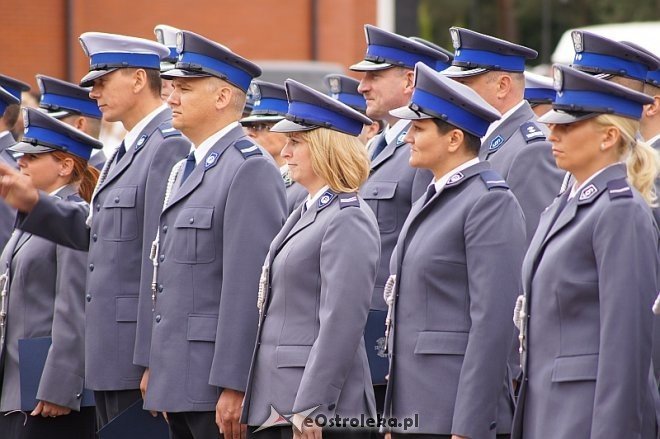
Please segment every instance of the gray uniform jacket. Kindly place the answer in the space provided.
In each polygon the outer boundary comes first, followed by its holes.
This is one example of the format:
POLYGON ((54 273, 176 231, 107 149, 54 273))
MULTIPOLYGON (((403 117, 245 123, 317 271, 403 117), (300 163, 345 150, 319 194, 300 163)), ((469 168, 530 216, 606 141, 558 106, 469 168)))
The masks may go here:
POLYGON ((625 164, 607 167, 561 209, 568 196, 568 190, 544 212, 523 264, 523 283, 527 304, 527 314, 523 356, 523 381, 514 418, 513 437, 529 439, 554 437, 597 438, 655 438, 654 398, 657 394, 656 384, 650 373, 651 359, 652 314, 650 310, 658 290, 658 235, 650 210, 637 192, 627 185, 625 164))
MULTIPOLYGON (((179 132, 171 128, 171 113, 169 109, 160 113, 144 128, 134 145, 127 145, 127 152, 118 163, 112 165, 106 179, 99 188, 93 203, 94 214, 90 229, 86 227, 87 209, 43 196, 29 215, 19 215, 19 228, 61 244, 80 249, 89 249, 86 294, 86 323, 85 376, 87 386, 93 390, 121 390, 138 388, 143 368, 134 364, 139 295, 143 293, 148 304, 151 300, 151 262, 148 258, 152 241, 155 237, 168 175, 173 165, 188 153, 191 145, 179 132)), ((142 343, 142 350, 136 352, 136 364, 144 366, 148 353, 148 343, 142 343)), ((146 326, 141 339, 148 339, 150 326, 146 326)))
POLYGON ((528 244, 536 229, 541 213, 553 200, 559 191, 565 172, 556 167, 551 148, 551 143, 546 140, 546 129, 544 125, 535 123, 536 117, 527 101, 506 119, 483 141, 479 157, 490 162, 494 170, 504 177, 517 199, 525 215, 527 238, 528 244))
MULTIPOLYGON (((8 241, 14 227, 16 218, 16 210, 7 205, 4 200, 0 200, 0 251, 2 250, 8 241)), ((0 132, 0 160, 9 165, 16 168, 18 163, 7 149, 17 143, 9 131, 0 132)))
POLYGON ((372 162, 370 176, 366 183, 362 186, 359 193, 376 215, 379 227, 381 243, 381 255, 379 268, 372 297, 371 309, 380 310, 387 310, 383 298, 383 290, 389 274, 389 260, 404 222, 413 203, 423 194, 433 177, 431 171, 413 168, 409 165, 410 147, 403 139, 410 125, 406 125, 372 162))
POLYGON ((379 247, 378 225, 370 208, 355 194, 338 194, 328 191, 301 216, 304 205, 295 210, 271 245, 267 260, 270 267, 270 286, 254 352, 246 396, 243 408, 242 422, 255 426, 260 425, 269 417, 271 404, 279 413, 290 414, 320 406, 310 415, 375 416, 375 403, 363 335, 378 265, 379 247))
MULTIPOLYGON (((160 243, 157 298, 155 306, 149 363, 150 377, 145 402, 146 409, 171 412, 214 411, 222 388, 245 391, 251 356, 258 325, 257 300, 260 271, 270 243, 282 226, 286 217, 286 198, 284 184, 278 170, 269 157, 245 135, 241 127, 237 126, 221 137, 183 183, 175 180, 172 196, 160 219, 160 243)), ((177 179, 181 179, 183 166, 177 179)))
MULTIPOLYGON (((52 343, 41 378, 37 395, 38 399, 58 404, 76 410, 80 409, 84 372, 84 296, 87 253, 58 245, 44 239, 16 229, 0 258, 3 273, 9 264, 10 284, 8 290, 7 336, 0 362, 5 362, 1 385, 0 412, 19 410, 21 407, 18 340, 52 336, 52 343)), ((58 192, 57 196, 67 203, 80 202, 73 187, 67 186, 58 192)), ((86 208, 86 203, 80 203, 81 207, 86 208)))
POLYGON ((104 151, 101 150, 92 155, 89 160, 89 165, 90 165, 100 170, 102 170, 103 167, 107 159, 106 155, 105 155, 104 151))
POLYGON ((406 221, 391 260, 392 273, 397 275, 393 335, 390 339, 390 368, 384 415, 400 418, 419 413, 419 428, 407 432, 450 435, 457 434, 473 438, 494 438, 496 433, 508 433, 511 425, 512 405, 507 380, 507 364, 514 328, 511 318, 511 311, 520 288, 520 272, 525 246, 524 218, 519 204, 502 179, 486 162, 480 162, 452 176, 444 188, 426 203, 421 199, 415 203, 406 221))
MULTIPOLYGON (((653 324, 654 328, 652 361, 654 365, 654 374, 656 379, 660 384, 660 316, 655 316, 653 324)), ((660 207, 656 207, 652 209, 656 224, 660 230, 660 207)), ((658 201, 660 204, 660 177, 657 177, 655 183, 656 194, 658 197, 658 201)), ((650 145, 660 154, 660 138, 650 145)))

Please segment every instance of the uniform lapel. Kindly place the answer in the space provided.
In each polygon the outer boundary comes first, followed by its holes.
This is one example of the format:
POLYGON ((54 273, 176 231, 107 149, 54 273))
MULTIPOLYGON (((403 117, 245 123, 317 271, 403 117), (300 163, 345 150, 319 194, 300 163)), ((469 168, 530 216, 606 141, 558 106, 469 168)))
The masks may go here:
POLYGON ((403 140, 403 138, 407 132, 411 124, 406 124, 396 135, 393 141, 387 145, 379 155, 372 161, 371 166, 371 170, 373 171, 395 153, 396 150, 406 144, 403 140))
POLYGON ((503 144, 507 142, 516 131, 520 129, 520 125, 529 120, 533 119, 535 115, 527 102, 524 102, 522 106, 519 108, 505 120, 483 141, 480 149, 479 158, 482 160, 486 160, 488 156, 494 154, 501 148, 503 144))
MULTIPOLYGON (((319 212, 335 202, 338 195, 330 190, 328 190, 311 206, 309 208, 291 228, 287 234, 278 245, 276 248, 276 253, 280 251, 283 246, 295 235, 306 228, 314 222, 319 212), (323 197, 329 197, 327 199, 323 197)), ((300 213, 306 202, 302 202, 300 208, 294 210, 294 213, 300 213)))

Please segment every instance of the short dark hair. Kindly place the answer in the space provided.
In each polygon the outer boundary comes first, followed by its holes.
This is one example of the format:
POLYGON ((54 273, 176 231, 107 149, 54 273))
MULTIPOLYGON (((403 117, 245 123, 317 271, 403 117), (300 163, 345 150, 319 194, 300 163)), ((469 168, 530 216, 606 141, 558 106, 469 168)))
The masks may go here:
MULTIPOLYGON (((147 84, 150 90, 154 96, 160 97, 162 85, 162 81, 160 75, 161 74, 160 70, 148 68, 140 68, 146 72, 147 84)), ((125 68, 120 70, 126 74, 132 73, 139 68, 125 68)))
POLYGON ((3 113, 2 117, 8 130, 12 129, 18 120, 21 108, 19 104, 11 104, 6 107, 4 114, 3 113))
POLYGON ((478 156, 481 146, 481 139, 478 137, 466 131, 443 120, 436 118, 432 119, 438 130, 441 134, 445 134, 450 131, 454 129, 458 129, 462 131, 464 135, 464 143, 466 147, 468 152, 472 153, 474 156, 478 156))

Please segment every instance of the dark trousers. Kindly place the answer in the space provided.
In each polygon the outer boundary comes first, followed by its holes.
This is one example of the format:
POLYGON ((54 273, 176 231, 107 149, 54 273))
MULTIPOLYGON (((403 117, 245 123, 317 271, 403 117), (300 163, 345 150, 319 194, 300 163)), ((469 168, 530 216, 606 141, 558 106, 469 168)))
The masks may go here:
POLYGON ((28 412, 0 412, 0 439, 94 439, 96 431, 94 407, 83 407, 80 412, 72 411, 67 415, 59 416, 54 418, 38 416, 30 416, 28 412))
MULTIPOLYGON (((293 439, 293 433, 292 426, 284 426, 282 427, 274 427, 263 430, 256 433, 253 432, 257 427, 248 427, 247 439, 293 439)), ((368 439, 370 436, 370 432, 366 430, 334 429, 324 429, 322 435, 324 439, 368 439)))
POLYGON ((168 413, 169 428, 170 434, 170 439, 204 439, 221 438, 224 436, 219 433, 219 429, 215 421, 215 412, 181 412, 177 413, 168 413))
MULTIPOLYGON (((451 439, 451 435, 445 435, 423 434, 410 434, 392 433, 392 439, 451 439)), ((499 434, 495 436, 498 439, 510 439, 510 434, 499 434)))
POLYGON ((94 391, 94 395, 96 406, 97 427, 100 429, 119 414, 141 398, 141 392, 138 390, 132 390, 108 391, 94 391))

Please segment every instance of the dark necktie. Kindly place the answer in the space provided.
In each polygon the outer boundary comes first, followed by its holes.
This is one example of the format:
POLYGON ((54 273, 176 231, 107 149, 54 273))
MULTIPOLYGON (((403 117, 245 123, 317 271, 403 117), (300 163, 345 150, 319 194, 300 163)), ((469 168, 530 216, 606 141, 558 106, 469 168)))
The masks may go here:
POLYGON ((183 183, 189 176, 192 172, 195 167, 196 163, 195 157, 193 152, 191 152, 187 157, 182 177, 181 183, 183 183))
POLYGON ((125 155, 126 151, 125 144, 123 140, 118 150, 115 163, 119 163, 119 162, 124 155, 125 155))
POLYGON ((386 137, 384 132, 379 135, 379 136, 375 141, 376 143, 371 157, 372 161, 380 154, 387 145, 386 137))
POLYGON ((430 200, 436 193, 436 189, 435 184, 431 184, 427 189, 425 198, 424 205, 428 203, 430 200))

